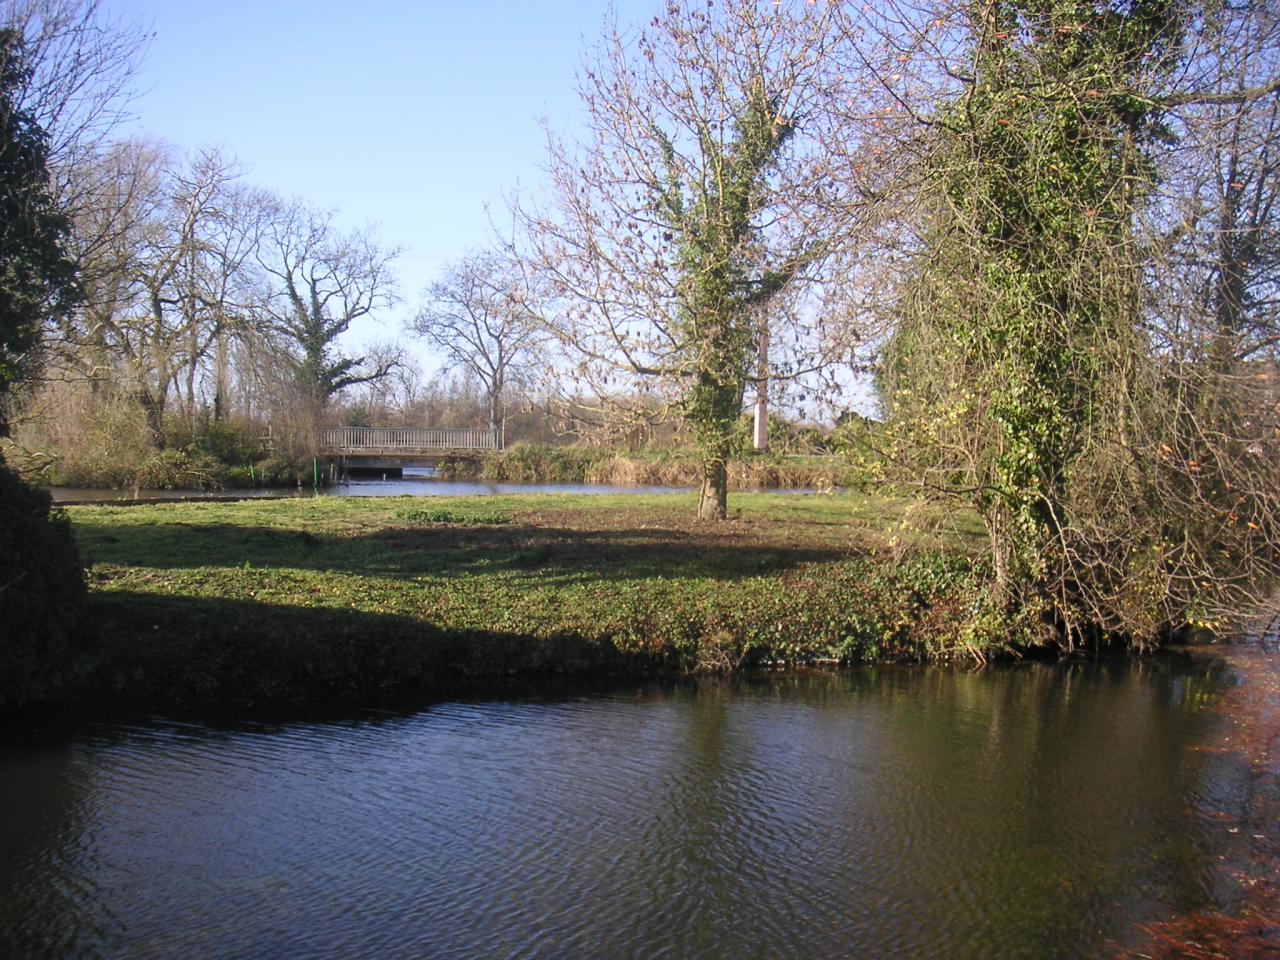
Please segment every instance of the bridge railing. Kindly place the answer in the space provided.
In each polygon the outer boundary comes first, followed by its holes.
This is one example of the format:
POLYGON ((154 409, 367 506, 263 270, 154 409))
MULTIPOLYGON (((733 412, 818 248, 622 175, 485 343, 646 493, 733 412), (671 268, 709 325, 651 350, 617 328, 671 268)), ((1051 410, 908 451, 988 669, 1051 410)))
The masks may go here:
POLYGON ((403 452, 441 450, 496 450, 499 446, 499 431, 486 428, 404 428, 341 427, 324 429, 320 439, 322 448, 341 453, 398 451, 403 452))

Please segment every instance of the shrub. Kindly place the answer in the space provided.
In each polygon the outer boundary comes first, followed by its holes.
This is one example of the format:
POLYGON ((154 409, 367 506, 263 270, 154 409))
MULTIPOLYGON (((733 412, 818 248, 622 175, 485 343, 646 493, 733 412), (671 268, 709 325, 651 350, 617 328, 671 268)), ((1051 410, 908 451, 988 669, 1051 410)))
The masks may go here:
POLYGON ((51 699, 77 676, 84 659, 74 644, 74 632, 85 593, 83 574, 69 524, 60 512, 51 513, 49 494, 27 486, 0 459, 0 709, 51 699))
POLYGON ((225 466, 209 454, 198 451, 177 449, 169 449, 155 452, 138 467, 132 482, 133 486, 148 489, 218 489, 224 485, 226 470, 225 466))
POLYGON ((253 466, 254 486, 310 486, 313 481, 313 470, 311 460, 297 461, 281 456, 272 456, 259 461, 253 466))
POLYGON ((202 447, 224 464, 242 465, 254 463, 264 455, 263 443, 260 437, 261 429, 257 424, 241 421, 222 420, 210 422, 202 439, 202 447))
POLYGON ((60 443, 53 445, 56 459, 50 482, 68 486, 125 488, 131 486, 138 468, 154 451, 143 419, 134 406, 121 403, 108 403, 95 410, 93 417, 82 417, 74 431, 60 443))
POLYGON ((510 514, 498 511, 456 510, 441 506, 434 507, 403 509, 395 511, 397 519, 412 523, 430 523, 480 525, 503 525, 512 523, 514 519, 510 514))

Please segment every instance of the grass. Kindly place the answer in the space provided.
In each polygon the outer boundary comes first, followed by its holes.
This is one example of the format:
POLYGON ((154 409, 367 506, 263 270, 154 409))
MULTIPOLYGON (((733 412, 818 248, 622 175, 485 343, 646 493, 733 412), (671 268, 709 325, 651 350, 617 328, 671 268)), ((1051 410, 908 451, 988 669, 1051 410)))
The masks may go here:
POLYGON ((405 691, 460 677, 739 667, 786 662, 845 661, 937 655, 962 644, 953 629, 976 580, 967 556, 981 541, 973 518, 949 517, 900 500, 848 495, 820 497, 747 493, 731 498, 734 518, 718 525, 695 522, 693 496, 628 495, 619 497, 532 495, 452 499, 440 505, 409 498, 357 498, 77 507, 68 510, 89 574, 95 690, 105 697, 192 700, 329 700, 405 691))

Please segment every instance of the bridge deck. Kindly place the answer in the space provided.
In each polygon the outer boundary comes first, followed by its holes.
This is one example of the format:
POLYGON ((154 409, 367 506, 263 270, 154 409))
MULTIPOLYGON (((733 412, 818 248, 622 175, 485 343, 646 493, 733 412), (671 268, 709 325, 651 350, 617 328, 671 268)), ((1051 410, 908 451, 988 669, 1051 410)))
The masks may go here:
POLYGON ((329 454, 347 456, 417 456, 457 451, 474 451, 495 450, 499 448, 498 431, 486 428, 400 428, 342 427, 323 430, 319 441, 322 451, 329 454))

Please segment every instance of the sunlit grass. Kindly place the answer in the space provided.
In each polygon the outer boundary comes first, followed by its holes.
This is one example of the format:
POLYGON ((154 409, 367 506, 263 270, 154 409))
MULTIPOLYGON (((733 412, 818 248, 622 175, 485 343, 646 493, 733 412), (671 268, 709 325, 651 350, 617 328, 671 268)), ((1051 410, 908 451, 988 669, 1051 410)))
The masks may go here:
POLYGON ((974 577, 966 557, 980 542, 974 524, 889 497, 742 494, 732 497, 730 521, 698 523, 692 495, 519 495, 427 501, 421 498, 351 498, 75 507, 68 511, 90 574, 91 604, 99 623, 108 687, 177 690, 184 696, 325 697, 414 685, 451 676, 666 666, 681 667, 929 655, 945 641, 920 627, 942 600, 953 605, 974 577))

